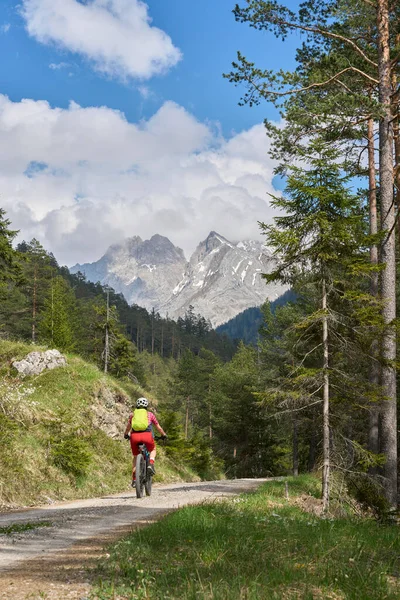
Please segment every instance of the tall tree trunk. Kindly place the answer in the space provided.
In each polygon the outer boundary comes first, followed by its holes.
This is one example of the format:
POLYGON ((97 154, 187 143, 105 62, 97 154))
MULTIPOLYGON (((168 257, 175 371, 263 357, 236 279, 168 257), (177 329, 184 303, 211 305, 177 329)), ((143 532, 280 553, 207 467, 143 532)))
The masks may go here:
POLYGON ((327 304, 327 295, 325 278, 322 279, 322 309, 324 313, 322 320, 323 330, 323 414, 323 465, 322 490, 323 510, 327 511, 329 507, 330 491, 330 439, 329 416, 329 375, 328 371, 329 365, 328 327, 327 304))
MULTIPOLYGON (((376 235, 378 231, 377 199, 376 186, 375 150, 374 145, 374 122, 371 117, 368 121, 368 160, 369 182, 369 205, 370 231, 371 235, 376 235)), ((380 406, 377 400, 370 404, 369 436, 368 445, 370 451, 376 454, 379 453, 379 412, 380 406)), ((380 384, 379 342, 375 335, 370 348, 371 360, 369 375, 369 381, 373 389, 377 391, 380 384)), ((371 274, 370 292, 373 297, 377 298, 379 294, 379 276, 377 271, 371 274)), ((373 244, 370 249, 370 262, 375 268, 378 264, 378 248, 376 244, 373 244)))
POLYGON ((294 413, 293 418, 293 432, 292 443, 293 465, 293 476, 297 477, 299 473, 298 467, 299 463, 298 456, 298 421, 296 416, 294 413))
MULTIPOLYGON (((399 120, 400 98, 400 91, 398 83, 398 77, 397 72, 393 69, 392 76, 392 89, 393 93, 392 98, 392 117, 393 123, 394 145, 394 180, 396 200, 396 205, 398 217, 397 225, 399 225, 400 205, 400 125, 399 120)), ((400 47, 400 33, 398 33, 396 37, 396 46, 400 47)), ((399 235, 400 233, 400 227, 399 229, 399 235)))
POLYGON ((385 236, 381 245, 381 260, 384 265, 381 278, 381 292, 383 304, 382 314, 385 328, 382 344, 382 391, 384 398, 381 405, 381 451, 385 457, 385 462, 383 470, 384 478, 385 496, 392 506, 396 506, 397 502, 397 420, 395 359, 396 361, 396 340, 394 326, 396 315, 396 276, 395 253, 395 218, 393 184, 393 128, 391 108, 391 73, 389 31, 389 5, 388 0, 378 0, 377 10, 379 91, 379 99, 382 106, 383 115, 380 120, 379 131, 379 168, 381 211, 381 229, 385 236))

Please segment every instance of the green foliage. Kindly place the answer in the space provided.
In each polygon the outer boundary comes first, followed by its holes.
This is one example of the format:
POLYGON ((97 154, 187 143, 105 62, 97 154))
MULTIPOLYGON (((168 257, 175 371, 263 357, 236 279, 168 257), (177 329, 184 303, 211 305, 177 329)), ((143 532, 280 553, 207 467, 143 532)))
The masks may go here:
POLYGON ((110 368, 110 372, 119 378, 128 377, 133 378, 143 385, 145 382, 144 370, 138 356, 137 350, 133 343, 128 340, 125 336, 120 333, 116 333, 113 337, 111 348, 110 368))
POLYGON ((188 466, 204 480, 215 479, 221 478, 224 470, 224 465, 223 461, 215 456, 209 439, 197 428, 187 440, 185 437, 181 416, 178 412, 170 411, 163 411, 160 417, 163 427, 168 433, 168 439, 165 449, 166 455, 178 465, 183 462, 188 466))
MULTIPOLYGON (((263 316, 262 309, 258 307, 252 307, 254 308, 249 308, 227 322, 219 326, 216 330, 218 333, 225 334, 234 340, 240 340, 247 344, 257 345, 259 337, 259 329, 263 323, 263 316)), ((295 299, 294 293, 290 290, 289 290, 271 303, 271 310, 273 311, 280 306, 295 299)))
POLYGON ((386 520, 390 511, 390 504, 385 497, 383 486, 376 480, 366 474, 354 472, 355 473, 349 473, 346 477, 348 492, 367 510, 371 510, 374 516, 380 520, 386 520))
POLYGON ((63 351, 71 351, 74 347, 74 326, 76 307, 75 297, 71 289, 66 281, 60 275, 51 280, 49 292, 44 302, 43 312, 41 316, 40 329, 42 337, 47 343, 63 351))
POLYGON ((5 288, 3 286, 11 281, 18 281, 21 276, 21 269, 17 254, 12 247, 12 243, 18 232, 10 229, 10 221, 5 216, 5 210, 0 208, 0 291, 4 292, 5 288))
POLYGON ((190 464, 194 471, 204 480, 216 480, 222 478, 224 467, 224 461, 214 455, 210 442, 211 441, 199 432, 196 432, 194 436, 188 441, 193 448, 193 452, 190 464))
POLYGON ((62 439, 54 440, 51 444, 51 456, 52 460, 56 466, 62 469, 65 473, 73 475, 76 477, 83 476, 87 474, 92 457, 88 443, 84 439, 80 438, 75 435, 69 435, 62 439))

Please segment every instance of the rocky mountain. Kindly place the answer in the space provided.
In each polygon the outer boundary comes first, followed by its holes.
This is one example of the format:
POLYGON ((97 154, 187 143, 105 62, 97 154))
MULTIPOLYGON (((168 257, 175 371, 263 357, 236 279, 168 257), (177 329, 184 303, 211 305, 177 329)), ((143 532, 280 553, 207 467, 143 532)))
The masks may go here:
POLYGON ((279 284, 266 284, 260 274, 271 272, 274 262, 272 256, 261 242, 253 241, 231 242, 213 230, 206 239, 198 245, 188 263, 181 249, 176 247, 165 237, 156 234, 149 240, 143 241, 138 237, 131 238, 118 245, 111 246, 104 256, 96 263, 77 265, 70 270, 74 273, 80 271, 85 274, 88 280, 110 285, 116 290, 124 294, 128 302, 143 306, 149 310, 153 308, 161 314, 176 318, 183 315, 190 306, 210 321, 214 327, 224 323, 249 307, 258 306, 268 298, 275 301, 286 289, 279 284))
POLYGON ((174 246, 167 238, 160 235, 155 235, 149 240, 143 240, 137 236, 125 240, 120 244, 112 245, 100 260, 94 263, 78 264, 69 270, 73 273, 80 272, 84 273, 89 281, 110 285, 118 292, 122 293, 130 304, 136 304, 150 310, 154 307, 157 312, 169 300, 173 288, 182 277, 186 267, 187 261, 182 250, 174 246))

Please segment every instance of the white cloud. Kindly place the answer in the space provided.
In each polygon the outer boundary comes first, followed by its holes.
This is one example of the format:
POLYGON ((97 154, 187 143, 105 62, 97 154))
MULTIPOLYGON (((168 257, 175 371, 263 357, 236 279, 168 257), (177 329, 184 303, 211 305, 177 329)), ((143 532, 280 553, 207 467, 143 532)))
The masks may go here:
POLYGON ((259 235, 257 220, 269 221, 272 213, 267 192, 272 192, 273 165, 267 154, 268 144, 263 125, 258 125, 227 140, 223 139, 217 129, 201 123, 181 107, 168 101, 149 119, 136 124, 128 122, 122 113, 105 107, 82 108, 73 102, 68 109, 53 108, 45 101, 24 100, 15 103, 0 94, 0 176, 1 202, 14 226, 21 229, 20 238, 31 239, 34 235, 65 264, 97 260, 110 244, 129 236, 140 235, 143 239, 160 232, 188 253, 213 229, 232 240, 249 239, 259 235))
POLYGON ((52 70, 59 70, 70 67, 69 63, 63 62, 59 62, 61 63, 51 63, 49 64, 49 68, 52 70))
POLYGON ((77 0, 22 0, 22 12, 29 35, 45 45, 53 43, 62 48, 81 55, 90 60, 96 70, 113 77, 146 79, 163 72, 176 64, 181 59, 181 53, 173 44, 171 38, 162 30, 152 25, 148 12, 148 6, 141 0, 92 0, 82 3, 77 0))
POLYGON ((11 24, 9 23, 5 23, 0 27, 1 32, 5 34, 8 33, 11 27, 11 24))

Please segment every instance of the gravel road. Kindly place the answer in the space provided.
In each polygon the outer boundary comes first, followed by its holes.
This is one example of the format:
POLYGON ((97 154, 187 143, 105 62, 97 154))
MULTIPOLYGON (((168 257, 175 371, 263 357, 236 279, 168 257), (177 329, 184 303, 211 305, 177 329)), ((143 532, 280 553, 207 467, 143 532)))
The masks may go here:
POLYGON ((88 597, 90 585, 86 568, 89 562, 104 553, 103 548, 106 543, 123 535, 138 526, 148 524, 170 511, 189 504, 194 504, 234 495, 256 488, 267 479, 240 479, 235 480, 155 486, 151 497, 138 499, 133 491, 99 498, 53 504, 28 510, 0 513, 0 528, 19 524, 47 522, 48 526, 8 535, 0 535, 0 598, 12 600, 43 598, 47 600, 83 599, 88 597))

